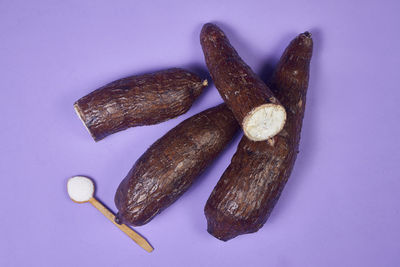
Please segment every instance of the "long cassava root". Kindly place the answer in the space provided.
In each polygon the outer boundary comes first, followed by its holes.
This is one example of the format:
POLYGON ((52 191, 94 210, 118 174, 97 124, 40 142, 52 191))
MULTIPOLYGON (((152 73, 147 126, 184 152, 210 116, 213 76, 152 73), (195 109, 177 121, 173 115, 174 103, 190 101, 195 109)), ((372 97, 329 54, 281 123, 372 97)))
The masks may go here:
POLYGON ((203 80, 193 73, 183 69, 175 68, 148 74, 133 76, 118 80, 108 84, 79 99, 74 105, 75 110, 96 142, 112 134, 126 129, 130 127, 156 124, 178 116, 187 112, 195 100, 207 85, 207 80, 203 80))
POLYGON ((297 37, 289 44, 279 62, 272 79, 271 87, 275 95, 285 107, 287 112, 287 121, 282 131, 274 137, 265 142, 253 142, 244 136, 240 142, 230 164, 215 187, 206 204, 205 211, 208 227, 208 232, 217 238, 226 241, 239 235, 258 231, 263 226, 277 201, 291 173, 297 156, 303 117, 304 115, 309 75, 309 67, 312 54, 313 44, 310 33, 306 32, 297 37))
POLYGON ((260 141, 268 139, 280 132, 285 124, 286 116, 285 110, 266 85, 251 69, 240 57, 229 41, 224 32, 214 24, 208 23, 203 26, 200 36, 201 43, 205 58, 206 63, 212 78, 221 96, 227 104, 242 127, 245 135, 250 139, 254 141, 260 141))
POLYGON ((142 225, 148 222, 155 216, 174 202, 189 188, 199 175, 216 157, 232 139, 239 127, 232 113, 224 103, 220 105, 206 110, 185 120, 167 133, 152 145, 136 162, 118 188, 115 197, 115 203, 119 211, 117 215, 117 221, 137 226, 142 225))

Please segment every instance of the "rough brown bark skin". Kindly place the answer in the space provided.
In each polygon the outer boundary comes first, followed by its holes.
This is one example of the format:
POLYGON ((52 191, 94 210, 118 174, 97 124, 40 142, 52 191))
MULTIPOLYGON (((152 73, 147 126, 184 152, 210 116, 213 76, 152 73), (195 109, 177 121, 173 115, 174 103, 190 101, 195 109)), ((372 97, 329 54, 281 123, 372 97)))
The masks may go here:
POLYGON ((168 132, 151 146, 136 162, 126 177, 118 187, 115 197, 115 204, 119 211, 117 215, 117 222, 122 222, 137 226, 145 224, 175 201, 189 188, 199 175, 216 157, 231 140, 239 128, 233 114, 225 104, 211 108, 189 118, 168 132))
POLYGON ((205 58, 206 64, 217 89, 225 102, 232 111, 237 120, 243 128, 243 121, 247 115, 256 108, 264 104, 270 103, 280 105, 280 104, 268 87, 252 70, 240 57, 237 52, 230 43, 224 32, 217 26, 211 23, 207 23, 203 27, 200 35, 200 39, 205 58))
POLYGON ((289 44, 279 62, 271 82, 271 86, 276 96, 287 109, 287 121, 283 130, 273 138, 263 142, 253 142, 243 137, 231 162, 214 189, 205 206, 205 213, 208 224, 208 232, 217 238, 226 241, 239 235, 258 231, 265 223, 280 195, 291 173, 297 155, 303 118, 304 114, 309 75, 309 67, 312 54, 313 43, 310 34, 307 32, 300 35, 289 44))
POLYGON ((79 99, 74 105, 77 112, 96 142, 113 133, 135 126, 148 125, 156 124, 178 116, 188 111, 194 101, 201 93, 204 88, 207 84, 207 80, 202 80, 195 74, 183 69, 175 68, 143 75, 133 76, 118 80, 108 84, 79 99))

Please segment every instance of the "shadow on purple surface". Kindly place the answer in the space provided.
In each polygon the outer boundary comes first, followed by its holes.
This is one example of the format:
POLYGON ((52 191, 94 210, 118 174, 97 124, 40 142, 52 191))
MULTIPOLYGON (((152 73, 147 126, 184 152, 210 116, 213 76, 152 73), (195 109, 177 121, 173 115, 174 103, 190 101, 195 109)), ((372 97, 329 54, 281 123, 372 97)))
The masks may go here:
POLYGON ((293 32, 294 33, 289 33, 287 34, 282 38, 280 40, 274 48, 269 51, 269 56, 265 57, 266 58, 262 61, 260 69, 257 74, 258 74, 261 79, 267 84, 271 78, 282 53, 287 46, 297 33, 293 32))

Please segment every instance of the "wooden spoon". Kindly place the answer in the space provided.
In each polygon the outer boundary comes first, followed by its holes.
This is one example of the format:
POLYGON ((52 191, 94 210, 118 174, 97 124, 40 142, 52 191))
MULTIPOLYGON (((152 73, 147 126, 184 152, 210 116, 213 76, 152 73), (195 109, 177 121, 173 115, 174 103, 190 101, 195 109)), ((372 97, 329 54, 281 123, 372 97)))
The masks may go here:
POLYGON ((149 252, 153 252, 153 249, 149 243, 141 236, 133 230, 124 224, 117 224, 115 221, 115 215, 93 196, 94 194, 94 184, 91 179, 83 176, 76 176, 69 179, 67 183, 67 188, 70 199, 77 203, 84 203, 88 202, 92 204, 96 208, 115 225, 126 234, 135 242, 144 249, 149 252))

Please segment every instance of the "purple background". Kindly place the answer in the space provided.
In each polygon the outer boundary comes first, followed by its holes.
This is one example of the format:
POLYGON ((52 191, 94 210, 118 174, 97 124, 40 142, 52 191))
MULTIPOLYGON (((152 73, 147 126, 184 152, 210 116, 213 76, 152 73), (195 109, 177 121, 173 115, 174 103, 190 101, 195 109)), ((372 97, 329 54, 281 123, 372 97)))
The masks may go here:
POLYGON ((0 141, 1 158, 0 163, 0 266, 304 266, 400 266, 400 186, 399 65, 399 6, 398 1, 257 1, 14 1, 2 0, 0 4, 0 141), (229 163, 238 142, 239 136, 182 198, 148 224, 136 229, 151 241, 156 250, 150 255, 136 245, 89 204, 78 205, 69 200, 66 191, 66 181, 70 176, 81 174, 91 176, 97 183, 97 197, 115 211, 113 199, 116 188, 137 158, 159 137, 186 118, 222 101, 213 85, 204 93, 187 114, 159 125, 126 130, 97 143, 92 140, 75 114, 72 105, 74 101, 105 83, 130 75, 172 67, 185 67, 196 70, 206 67, 198 40, 202 23, 216 21, 228 35, 240 54, 255 71, 265 76, 276 62, 284 48, 295 35, 306 30, 312 30, 315 44, 309 91, 300 152, 295 169, 270 219, 258 233, 241 236, 225 244, 207 233, 203 207, 212 189, 229 163))

